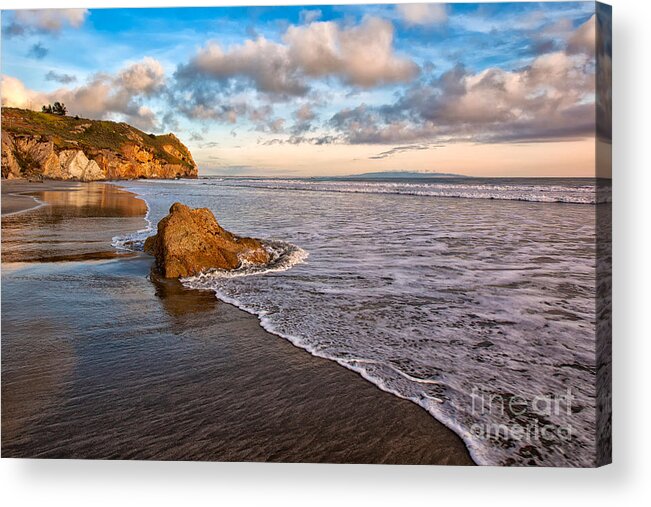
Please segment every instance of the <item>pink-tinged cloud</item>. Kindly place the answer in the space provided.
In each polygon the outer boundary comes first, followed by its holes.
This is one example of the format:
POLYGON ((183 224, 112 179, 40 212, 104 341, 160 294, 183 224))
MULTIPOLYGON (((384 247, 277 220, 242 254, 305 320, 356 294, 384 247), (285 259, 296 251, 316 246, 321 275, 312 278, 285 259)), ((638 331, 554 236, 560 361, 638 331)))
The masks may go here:
POLYGON ((409 82, 418 75, 419 68, 412 60, 398 55, 393 48, 394 30, 391 22, 373 17, 366 17, 360 25, 344 28, 333 22, 312 23, 305 26, 290 26, 283 38, 287 46, 290 59, 306 75, 316 77, 332 75, 340 77, 344 82, 363 87, 371 87, 385 84, 409 82))
POLYGON ((583 53, 594 57, 595 52, 597 35, 596 30, 596 17, 594 14, 590 19, 578 28, 572 35, 568 41, 567 50, 568 54, 574 54, 583 53))
POLYGON ((401 4, 396 7, 398 13, 405 23, 409 25, 434 26, 443 24, 448 21, 448 15, 447 6, 444 4, 433 3, 429 4, 425 3, 417 3, 415 4, 401 4))
POLYGON ((9 36, 22 35, 26 33, 36 32, 45 33, 57 33, 67 27, 78 29, 83 25, 89 14, 88 9, 71 8, 67 9, 58 9, 18 10, 14 11, 13 20, 6 28, 6 32, 9 36))
POLYGON ((187 64, 179 66, 177 78, 190 82, 198 77, 218 80, 245 79, 253 83, 258 91, 271 94, 303 95, 310 89, 306 78, 336 77, 345 83, 362 87, 372 87, 388 84, 409 82, 419 74, 419 68, 413 61, 396 53, 393 47, 394 31, 390 22, 369 16, 359 25, 344 28, 333 22, 315 22, 305 25, 288 27, 280 44, 260 37, 226 49, 213 41, 206 44, 187 64))
POLYGON ((142 98, 150 96, 164 85, 164 70, 157 60, 148 57, 139 62, 129 65, 114 75, 103 73, 96 74, 85 84, 72 88, 63 87, 51 92, 46 93, 30 90, 19 80, 10 76, 2 76, 2 106, 26 108, 40 110, 43 105, 58 101, 67 104, 69 113, 96 119, 119 117, 142 129, 153 129, 157 127, 157 119, 155 113, 143 103, 142 98))

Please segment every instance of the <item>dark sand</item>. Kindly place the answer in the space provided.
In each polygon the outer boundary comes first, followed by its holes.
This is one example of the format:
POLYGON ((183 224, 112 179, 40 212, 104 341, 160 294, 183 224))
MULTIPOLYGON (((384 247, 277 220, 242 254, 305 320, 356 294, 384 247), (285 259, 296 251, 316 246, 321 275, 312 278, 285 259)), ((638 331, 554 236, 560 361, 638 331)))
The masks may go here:
MULTIPOLYGON (((263 331, 254 317, 216 299, 211 292, 184 289, 179 282, 159 280, 149 275, 151 258, 145 255, 116 255, 109 243, 113 235, 143 228, 144 202, 110 185, 45 183, 32 185, 38 199, 50 205, 2 218, 2 457, 97 458, 183 460, 446 464, 473 464, 460 438, 416 405, 382 391, 356 374, 333 362, 314 357, 281 338, 263 331)), ((16 211, 17 200, 5 206, 6 182, 2 182, 3 210, 16 211)), ((27 190, 12 183, 11 193, 27 190)))

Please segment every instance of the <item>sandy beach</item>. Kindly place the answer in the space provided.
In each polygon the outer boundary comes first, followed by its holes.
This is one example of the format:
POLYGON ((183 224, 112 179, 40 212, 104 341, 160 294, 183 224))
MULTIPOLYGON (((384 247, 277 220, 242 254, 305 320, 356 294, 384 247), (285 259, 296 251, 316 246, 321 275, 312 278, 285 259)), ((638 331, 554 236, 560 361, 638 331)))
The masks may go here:
POLYGON ((385 392, 334 362, 318 358, 263 330, 255 317, 216 299, 212 292, 185 289, 178 281, 162 280, 150 274, 152 258, 143 254, 119 254, 110 244, 114 235, 144 228, 145 202, 111 185, 52 182, 36 183, 2 181, 2 457, 190 460, 442 464, 473 464, 461 439, 415 404, 385 392))
POLYGON ((22 195, 18 193, 20 190, 32 192, 33 190, 33 185, 19 183, 19 184, 8 185, 8 187, 17 192, 13 193, 8 190, 6 193, 3 189, 2 196, 2 215, 4 216, 22 212, 36 207, 40 205, 34 198, 28 195, 22 195))

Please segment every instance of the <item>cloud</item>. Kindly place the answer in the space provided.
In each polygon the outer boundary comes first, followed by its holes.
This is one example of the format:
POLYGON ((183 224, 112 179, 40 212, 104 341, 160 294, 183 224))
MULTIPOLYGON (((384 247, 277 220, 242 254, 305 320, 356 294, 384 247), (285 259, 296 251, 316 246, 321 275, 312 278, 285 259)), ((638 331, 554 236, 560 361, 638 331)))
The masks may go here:
POLYGON ((394 31, 390 22, 369 16, 361 24, 343 28, 334 22, 313 22, 307 25, 287 27, 280 43, 259 37, 225 49, 215 41, 208 42, 188 63, 179 65, 175 74, 180 87, 191 90, 191 94, 200 95, 208 88, 213 96, 215 92, 239 92, 251 85, 259 92, 276 97, 305 96, 310 89, 309 79, 334 77, 346 84, 364 88, 408 82, 418 75, 419 67, 411 60, 396 54, 393 47, 394 31), (205 81, 212 81, 215 86, 211 86, 205 81))
POLYGON ((265 130, 272 133, 279 133, 284 131, 284 129, 285 119, 281 118, 274 118, 268 125, 268 130, 265 130))
POLYGON ((348 144, 390 144, 398 142, 406 142, 424 140, 434 136, 434 129, 418 118, 410 119, 406 116, 410 114, 417 114, 416 111, 404 111, 405 117, 401 118, 399 114, 390 111, 399 107, 398 103, 389 106, 373 107, 363 104, 354 108, 346 108, 333 115, 328 123, 348 144))
MULTIPOLYGON (((402 92, 393 103, 377 106, 362 105, 338 111, 328 122, 330 127, 348 143, 361 144, 470 141, 475 142, 531 142, 571 140, 593 136, 595 127, 595 67, 594 52, 590 53, 589 48, 594 48, 593 29, 594 17, 568 35, 566 48, 539 55, 528 65, 512 71, 494 67, 473 73, 460 64, 432 79, 422 79, 402 92)), ((607 68, 608 56, 602 59, 607 68)))
POLYGON ((319 22, 304 26, 290 26, 283 38, 288 50, 290 59, 305 75, 313 77, 334 76, 339 77, 344 83, 367 88, 388 84, 409 82, 419 74, 419 67, 411 60, 396 54, 393 47, 394 29, 390 22, 374 17, 366 17, 360 25, 344 28, 333 22, 319 22))
POLYGON ((418 151, 427 150, 438 146, 434 146, 426 144, 415 144, 413 145, 397 146, 389 150, 381 152, 376 155, 368 157, 371 159, 383 159, 388 158, 394 155, 406 152, 413 151, 418 151))
POLYGON ((134 64, 128 67, 121 72, 117 78, 120 84, 127 90, 133 93, 138 94, 151 95, 159 91, 163 85, 165 80, 165 72, 160 62, 150 57, 145 57, 142 61, 134 64))
POLYGON ((61 84, 70 84, 77 81, 77 77, 73 75, 64 73, 58 73, 54 71, 50 71, 45 74, 45 80, 50 81, 57 82, 61 84))
MULTIPOLYGON (((114 75, 103 73, 94 74, 84 85, 73 88, 63 87, 48 93, 41 93, 30 90, 18 79, 8 76, 3 76, 2 81, 3 105, 40 110, 42 105, 56 101, 65 103, 70 114, 101 119, 113 119, 117 117, 142 129, 156 130, 158 126, 156 113, 143 103, 144 98, 151 97, 153 92, 161 88, 163 81, 160 63, 151 58, 146 58, 141 61, 128 66, 114 75)), ((60 76, 53 73, 54 78, 60 76)))
POLYGON ((286 120, 275 115, 273 106, 268 104, 257 107, 252 105, 248 105, 241 110, 241 115, 245 115, 248 120, 254 124, 254 131, 263 132, 278 134, 284 132, 286 120))
POLYGON ((294 120, 294 124, 291 129, 291 133, 294 135, 300 135, 306 132, 313 130, 313 122, 317 116, 312 107, 309 103, 305 103, 298 108, 293 114, 294 120))
POLYGON ((312 108, 309 104, 303 104, 300 108, 296 110, 294 114, 298 120, 303 121, 309 121, 313 120, 316 116, 312 108))
POLYGON ((323 145, 334 144, 343 142, 343 138, 340 136, 326 135, 322 135, 307 137, 306 136, 292 135, 285 139, 277 138, 262 142, 261 144, 267 146, 288 144, 291 145, 305 144, 318 145, 323 145))
POLYGON ((263 37, 253 40, 246 40, 243 44, 233 47, 226 51, 215 41, 208 42, 188 64, 179 66, 175 75, 179 81, 184 84, 191 84, 195 79, 204 78, 209 78, 226 85, 228 80, 244 79, 252 83, 258 90, 269 94, 284 95, 304 95, 307 91, 307 87, 303 81, 298 68, 290 61, 287 48, 283 45, 268 40, 263 37))
POLYGON ((28 109, 40 110, 41 106, 49 101, 46 94, 28 89, 20 80, 11 76, 2 75, 0 79, 0 88, 2 92, 2 106, 7 107, 30 108, 28 109))
POLYGON ((28 52, 28 56, 40 60, 44 58, 50 52, 40 41, 32 46, 28 52))
POLYGON ((578 28, 571 36, 568 41, 567 48, 567 52, 570 54, 576 54, 583 53, 589 55, 595 55, 595 50, 597 37, 596 34, 596 17, 594 14, 590 19, 578 28))
POLYGON ((559 49, 555 40, 551 39, 543 38, 535 38, 528 47, 528 51, 537 56, 555 51, 559 49))
POLYGON ((597 20, 598 24, 596 48, 597 69, 596 84, 596 101, 597 133, 600 139, 608 142, 612 141, 612 12, 610 6, 603 4, 597 4, 597 20))
POLYGON ((16 36, 31 33, 58 33, 66 27, 75 28, 80 28, 85 21, 89 13, 88 9, 73 9, 50 9, 28 10, 19 10, 13 11, 12 21, 3 29, 4 33, 10 36, 16 36))
POLYGON ((303 24, 309 24, 316 21, 322 17, 322 11, 319 9, 305 9, 300 11, 299 15, 300 23, 303 24))
POLYGON ((443 24, 447 22, 448 18, 447 6, 444 4, 431 4, 421 3, 419 4, 401 4, 396 7, 398 13, 403 20, 409 25, 431 26, 443 24))
POLYGON ((372 107, 364 105, 339 111, 329 121, 330 126, 351 144, 365 144, 428 141, 454 141, 505 142, 574 139, 591 135, 594 131, 594 85, 593 60, 585 55, 571 55, 562 50, 537 57, 527 67, 510 71, 497 68, 490 68, 474 73, 459 65, 428 82, 421 82, 407 89, 394 103, 372 107))

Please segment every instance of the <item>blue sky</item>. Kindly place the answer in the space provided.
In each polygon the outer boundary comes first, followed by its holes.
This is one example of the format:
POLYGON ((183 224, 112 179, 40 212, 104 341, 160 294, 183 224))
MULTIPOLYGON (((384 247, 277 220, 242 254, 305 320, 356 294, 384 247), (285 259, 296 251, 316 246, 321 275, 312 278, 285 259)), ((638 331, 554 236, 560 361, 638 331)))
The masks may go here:
POLYGON ((498 175, 500 152, 504 175, 523 174, 574 175, 590 170, 590 131, 594 129, 594 2, 550 3, 538 3, 324 6, 132 9, 71 9, 44 11, 2 11, 3 104, 38 109, 46 101, 63 100, 72 114, 125 121, 151 132, 174 131, 190 148, 204 173, 295 175, 350 173, 380 170, 418 170, 498 175), (544 165, 524 162, 553 147, 558 152, 557 163, 547 155, 544 165), (575 153, 569 167, 566 153, 575 153), (577 146, 585 150, 577 160, 577 146))

